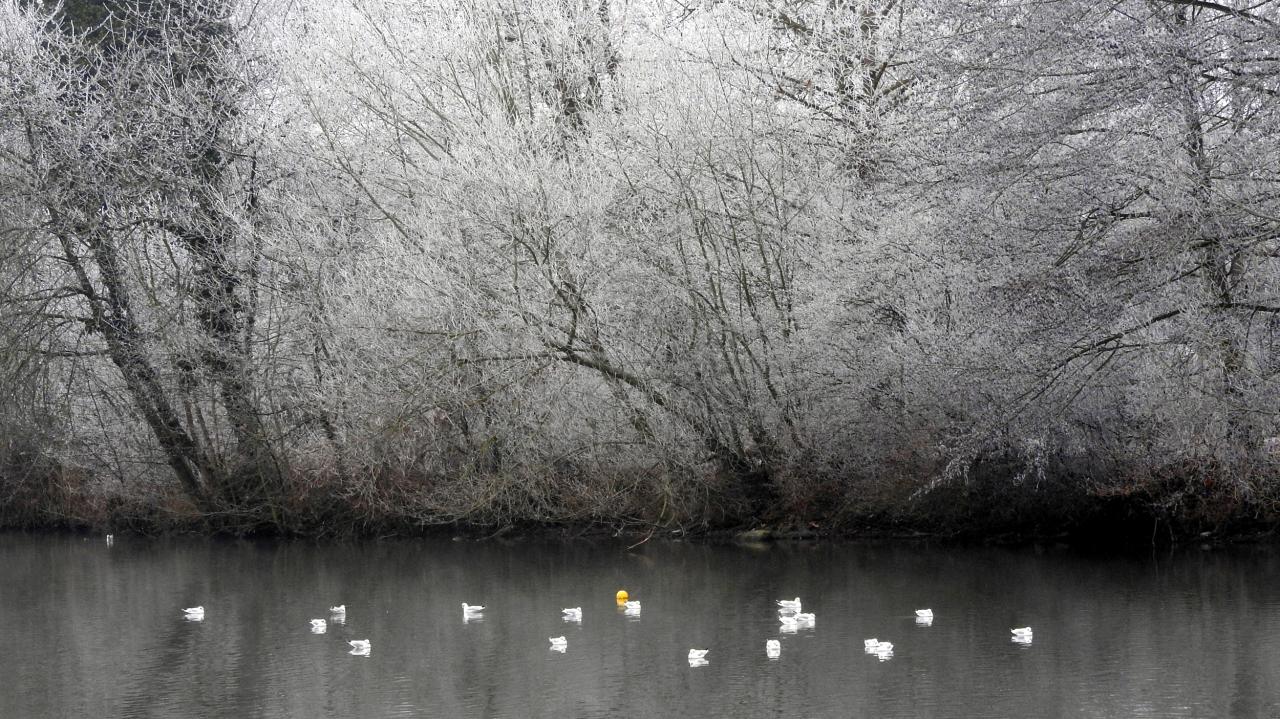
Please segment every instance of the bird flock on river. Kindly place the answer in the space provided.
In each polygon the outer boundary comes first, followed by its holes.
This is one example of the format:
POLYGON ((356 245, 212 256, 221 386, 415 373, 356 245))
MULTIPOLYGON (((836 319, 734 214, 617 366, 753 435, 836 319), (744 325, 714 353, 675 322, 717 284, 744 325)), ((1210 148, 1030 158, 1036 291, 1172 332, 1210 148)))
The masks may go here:
MULTIPOLYGON (((816 624, 815 613, 803 612, 800 597, 792 599, 777 600, 780 633, 794 633, 801 628, 812 629, 816 624)), ((346 624, 346 604, 330 607, 330 619, 316 618, 310 620, 311 633, 326 634, 329 623, 346 624)), ((876 638, 868 638, 864 640, 864 653, 876 656, 881 662, 893 658, 894 643, 876 638)), ((626 616, 637 617, 641 614, 641 602, 629 599, 627 591, 621 589, 616 596, 618 605, 626 616)), ((690 648, 687 657, 690 667, 704 666, 710 662, 707 658, 710 648, 690 648)), ((1029 646, 1034 638, 1031 626, 1010 629, 1012 642, 1029 646)), ((461 606, 464 623, 483 618, 484 606, 462 602, 461 606)), ((372 648, 370 639, 348 641, 351 648, 348 653, 357 656, 369 656, 372 648)), ((582 622, 583 612, 581 606, 562 608, 562 621, 578 624, 582 622)), ((915 609, 915 621, 918 626, 932 626, 934 616, 932 609, 915 609)), ((197 622, 205 620, 205 610, 203 605, 182 609, 185 619, 197 622)), ((765 646, 766 656, 771 660, 779 660, 781 653, 780 639, 768 639, 765 646)), ((568 647, 567 636, 549 637, 550 651, 565 653, 568 647)))

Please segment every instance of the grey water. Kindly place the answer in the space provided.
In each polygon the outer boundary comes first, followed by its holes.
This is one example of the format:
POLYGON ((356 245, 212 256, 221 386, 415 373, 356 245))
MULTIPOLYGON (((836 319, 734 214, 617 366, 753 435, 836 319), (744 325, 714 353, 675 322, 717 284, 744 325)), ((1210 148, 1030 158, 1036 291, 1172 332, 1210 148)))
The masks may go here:
POLYGON ((1055 550, 866 545, 707 546, 653 541, 628 551, 622 544, 423 540, 338 544, 117 537, 109 548, 100 536, 0 534, 0 717, 1189 717, 1280 717, 1280 552, 1267 548, 1103 556, 1055 550), (798 596, 817 617, 813 627, 781 634, 774 600, 798 596), (308 622, 345 603, 346 621, 314 635, 308 622), (624 617, 614 601, 619 588, 642 602, 640 617, 624 617), (892 658, 867 655, 862 640, 871 636, 895 644, 892 658), (463 601, 487 605, 480 620, 463 621, 463 601), (1033 626, 1029 645, 1011 642, 1010 627, 1033 626), (369 656, 352 656, 347 640, 369 638, 369 656), (705 666, 689 666, 689 648, 710 648, 705 666), (936 613, 932 626, 917 625, 913 610, 928 607, 936 613), (581 624, 562 621, 560 609, 582 606, 581 624), (185 620, 182 607, 205 606, 204 621, 185 620), (781 657, 766 658, 765 641, 781 639, 781 657), (567 637, 565 653, 550 650, 549 636, 567 637))

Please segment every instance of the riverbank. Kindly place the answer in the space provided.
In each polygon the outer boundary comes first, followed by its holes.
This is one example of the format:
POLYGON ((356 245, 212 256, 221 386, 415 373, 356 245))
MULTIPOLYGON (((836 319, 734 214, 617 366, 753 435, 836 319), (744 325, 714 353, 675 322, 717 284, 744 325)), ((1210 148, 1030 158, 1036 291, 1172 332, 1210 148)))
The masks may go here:
POLYGON ((924 485, 899 482, 895 486, 809 481, 799 494, 797 482, 781 483, 767 505, 753 507, 735 487, 702 486, 703 494, 694 502, 695 487, 667 482, 664 495, 632 477, 626 485, 604 479, 589 491, 562 478, 520 482, 495 477, 461 488, 455 483, 368 482, 361 486, 333 483, 298 484, 280 504, 202 511, 177 491, 150 493, 103 492, 100 484, 65 474, 0 481, 0 529, 93 531, 148 535, 183 534, 307 537, 321 539, 408 536, 456 536, 474 539, 529 536, 617 537, 636 544, 659 538, 720 542, 827 541, 865 539, 1013 545, 1048 542, 1098 546, 1210 544, 1267 541, 1280 534, 1280 504, 1272 493, 1242 497, 1199 475, 1152 483, 1097 485, 1065 474, 1028 481, 986 471, 961 481, 924 485))

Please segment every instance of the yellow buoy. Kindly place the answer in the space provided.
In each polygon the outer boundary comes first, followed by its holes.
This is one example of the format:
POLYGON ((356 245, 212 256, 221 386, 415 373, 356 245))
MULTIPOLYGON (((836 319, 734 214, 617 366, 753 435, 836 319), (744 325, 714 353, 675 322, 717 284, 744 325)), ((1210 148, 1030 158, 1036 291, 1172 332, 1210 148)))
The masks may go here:
POLYGON ((619 590, 616 594, 616 601, 618 605, 624 605, 630 596, 626 590, 619 590))

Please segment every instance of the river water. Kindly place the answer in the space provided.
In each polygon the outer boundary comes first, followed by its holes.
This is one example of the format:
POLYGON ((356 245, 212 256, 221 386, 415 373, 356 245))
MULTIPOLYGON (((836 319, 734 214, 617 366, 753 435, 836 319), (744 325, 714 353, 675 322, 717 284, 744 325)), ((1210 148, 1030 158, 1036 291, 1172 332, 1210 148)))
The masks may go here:
POLYGON ((1087 557, 1068 550, 941 548, 855 544, 749 547, 650 542, 629 552, 619 544, 425 540, 327 544, 116 537, 3 534, 0 545, 0 717, 919 717, 1280 717, 1280 550, 1265 548, 1087 557), (773 600, 800 596, 813 625, 783 632, 773 600), (640 616, 626 616, 614 603, 619 588, 641 602, 640 616), (891 656, 867 654, 862 640, 872 637, 895 644, 891 656), (1010 627, 1033 627, 1030 644, 1011 641, 1010 627), (487 605, 480 618, 464 619, 461 602, 487 605), (370 639, 368 656, 351 655, 349 639, 370 639), (689 648, 708 648, 705 665, 690 666, 689 648), (582 622, 565 622, 560 609, 581 605, 582 622), (204 606, 203 621, 185 619, 182 607, 204 606), (917 624, 915 608, 933 609, 932 625, 917 624), (330 605, 346 605, 345 624, 332 621, 330 605), (780 639, 780 657, 766 657, 766 639, 780 639), (565 652, 552 651, 548 637, 564 635, 565 652), (312 633, 312 618, 328 619, 325 634, 312 633))

